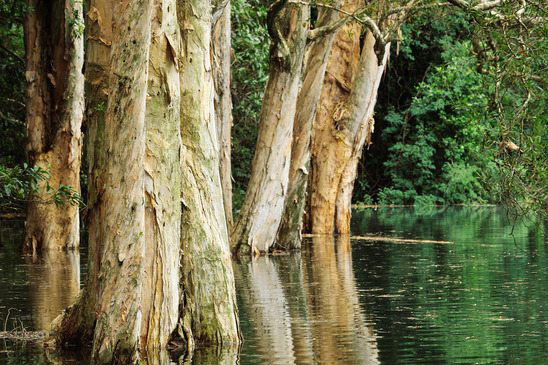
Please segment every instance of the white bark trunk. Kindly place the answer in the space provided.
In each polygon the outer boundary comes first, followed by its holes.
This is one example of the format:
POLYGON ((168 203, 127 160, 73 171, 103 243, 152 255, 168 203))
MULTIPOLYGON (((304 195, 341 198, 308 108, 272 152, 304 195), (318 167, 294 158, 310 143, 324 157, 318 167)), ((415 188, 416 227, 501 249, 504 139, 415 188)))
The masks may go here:
MULTIPOLYGON (((302 238, 301 234, 306 203, 306 195, 309 176, 311 150, 310 152, 313 125, 324 79, 328 59, 336 33, 334 32, 315 41, 311 45, 306 57, 306 61, 303 73, 304 78, 297 101, 297 108, 293 130, 293 139, 291 153, 291 162, 289 174, 289 185, 282 220, 277 237, 277 247, 281 249, 297 249, 301 247, 302 238)), ((337 11, 325 8, 320 8, 316 24, 316 28, 328 25, 337 20, 339 15, 337 11)), ((338 7, 342 1, 338 0, 329 4, 334 7, 338 7)))
POLYGON ((236 223, 231 234, 231 241, 234 251, 246 254, 268 252, 276 238, 287 193, 292 137, 297 98, 301 79, 303 59, 309 24, 309 5, 287 3, 281 8, 272 7, 269 13, 268 22, 273 44, 271 50, 269 78, 263 101, 257 145, 251 171, 251 175, 242 207, 236 223))
POLYGON ((109 155, 106 167, 104 190, 100 196, 97 208, 104 221, 103 229, 98 235, 102 241, 101 254, 101 265, 98 275, 98 285, 100 296, 97 305, 98 311, 93 342, 92 359, 95 364, 108 364, 112 362, 132 364, 138 360, 143 314, 141 305, 145 275, 145 209, 144 188, 145 114, 148 60, 150 41, 152 0, 138 0, 112 4, 112 40, 110 69, 108 83, 108 101, 105 117, 104 143, 109 155))
POLYGON ((183 206, 182 219, 182 290, 180 310, 182 335, 192 348, 194 342, 220 344, 236 343, 240 342, 234 282, 219 169, 219 143, 214 114, 214 94, 210 51, 211 31, 211 3, 207 0, 186 0, 178 11, 183 40, 183 47, 181 73, 181 129, 183 146, 182 157, 182 202, 183 206))
POLYGON ((220 174, 224 206, 228 229, 230 229, 233 223, 232 204, 232 185, 231 162, 231 139, 232 117, 231 78, 231 22, 230 1, 222 2, 219 17, 213 27, 213 75, 215 87, 215 112, 220 149, 220 174))
POLYGON ((146 145, 144 161, 145 231, 146 244, 144 265, 145 277, 142 302, 143 322, 141 330, 142 351, 153 352, 155 347, 166 345, 171 334, 177 325, 179 296, 180 237, 181 207, 180 203, 181 191, 181 180, 180 157, 181 148, 180 125, 180 86, 177 57, 181 54, 179 29, 177 19, 176 0, 155 0, 152 24, 145 123, 146 135, 146 145))

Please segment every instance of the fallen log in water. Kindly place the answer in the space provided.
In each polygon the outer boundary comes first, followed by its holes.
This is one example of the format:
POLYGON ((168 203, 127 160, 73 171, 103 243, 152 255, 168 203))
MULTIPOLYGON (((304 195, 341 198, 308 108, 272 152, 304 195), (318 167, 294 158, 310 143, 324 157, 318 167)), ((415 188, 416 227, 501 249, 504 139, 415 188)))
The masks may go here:
MULTIPOLYGON (((350 236, 350 240, 375 241, 386 242, 390 243, 403 244, 451 244, 454 242, 448 241, 429 240, 407 239, 395 237, 381 236, 376 236, 372 235, 370 236, 350 236)), ((310 238, 319 236, 321 235, 309 234, 303 234, 303 237, 308 237, 310 238)))
POLYGON ((10 331, 0 331, 0 339, 4 340, 19 341, 42 341, 46 339, 47 335, 46 331, 37 331, 15 330, 10 331))

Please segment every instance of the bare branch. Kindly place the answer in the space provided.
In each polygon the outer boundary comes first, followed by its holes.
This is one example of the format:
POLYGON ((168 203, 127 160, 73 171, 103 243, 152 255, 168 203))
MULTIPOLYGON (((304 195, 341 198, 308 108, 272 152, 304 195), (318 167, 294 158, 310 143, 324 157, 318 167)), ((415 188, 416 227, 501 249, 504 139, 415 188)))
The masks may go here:
POLYGON ((473 5, 468 2, 464 0, 447 0, 454 5, 466 10, 474 10, 483 11, 490 10, 500 5, 501 1, 501 0, 484 1, 480 1, 480 2, 474 5, 473 5))
POLYGON ((20 61, 23 65, 25 64, 25 60, 14 52, 9 49, 0 43, 0 48, 6 52, 13 57, 20 61))

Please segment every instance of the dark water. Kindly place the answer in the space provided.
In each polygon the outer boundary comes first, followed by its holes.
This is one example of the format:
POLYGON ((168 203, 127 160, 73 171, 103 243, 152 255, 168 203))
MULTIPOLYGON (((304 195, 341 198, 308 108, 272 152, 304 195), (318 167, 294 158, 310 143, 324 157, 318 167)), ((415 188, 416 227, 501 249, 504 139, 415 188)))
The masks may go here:
MULTIPOLYGON (((499 208, 450 208, 428 210, 390 209, 355 211, 351 230, 357 235, 377 235, 424 240, 452 241, 448 244, 424 243, 395 243, 326 237, 314 237, 302 253, 239 261, 234 264, 241 322, 245 343, 239 352, 230 350, 220 353, 214 349, 198 350, 193 357, 184 359, 184 363, 205 364, 489 364, 546 364, 548 352, 548 269, 547 223, 533 219, 523 219, 513 224, 499 208)), ((22 257, 19 248, 23 228, 20 222, 0 222, 0 327, 2 332, 8 309, 13 307, 6 327, 23 326, 29 330, 43 329, 76 295, 79 284, 78 255, 52 255, 42 258, 22 257)), ((60 357, 46 352, 30 343, 0 341, 0 364, 85 364, 81 354, 60 357)), ((165 353, 148 363, 167 364, 171 361, 165 353)))

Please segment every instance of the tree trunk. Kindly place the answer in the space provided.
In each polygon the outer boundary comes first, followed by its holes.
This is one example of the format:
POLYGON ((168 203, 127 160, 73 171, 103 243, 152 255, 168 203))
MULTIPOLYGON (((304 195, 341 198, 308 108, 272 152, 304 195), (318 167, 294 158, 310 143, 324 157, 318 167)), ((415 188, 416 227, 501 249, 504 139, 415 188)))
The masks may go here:
POLYGON ((104 0, 90 0, 86 20, 86 54, 85 89, 87 104, 86 110, 87 142, 88 184, 87 218, 88 232, 88 261, 86 282, 77 303, 67 308, 62 316, 58 317, 52 327, 56 341, 61 347, 68 343, 86 347, 92 342, 98 308, 97 304, 101 295, 98 278, 101 265, 103 246, 102 233, 108 228, 101 212, 102 193, 106 190, 105 181, 107 170, 107 162, 109 158, 105 140, 105 122, 109 91, 109 80, 110 56, 113 32, 112 25, 112 4, 104 0))
MULTIPOLYGON (((317 108, 320 97, 328 59, 336 33, 334 32, 313 42, 307 55, 305 67, 303 72, 304 78, 297 101, 297 108, 293 130, 293 139, 291 153, 291 161, 289 173, 289 186, 282 219, 277 238, 277 247, 284 249, 300 249, 302 240, 301 234, 303 223, 303 217, 307 199, 306 195, 309 176, 310 162, 310 148, 313 126, 317 108)), ((338 12, 330 9, 320 8, 318 14, 318 19, 315 26, 317 28, 330 24, 338 18, 338 12)), ((329 4, 334 7, 338 7, 342 1, 338 0, 329 4)))
POLYGON ((145 228, 144 172, 145 150, 145 109, 146 102, 148 58, 150 43, 152 0, 137 0, 112 4, 112 42, 110 56, 110 70, 108 80, 108 100, 104 121, 104 141, 97 141, 108 153, 104 176, 104 191, 98 191, 97 216, 102 223, 102 231, 89 233, 97 236, 101 243, 101 264, 98 274, 99 295, 97 305, 98 312, 94 334, 92 356, 94 363, 107 364, 112 362, 132 364, 137 361, 143 317, 147 315, 142 310, 141 302, 144 295, 146 239, 145 228))
POLYGON ((232 186, 231 163, 231 139, 232 117, 231 78, 231 22, 230 1, 221 1, 220 8, 216 10, 219 14, 219 18, 214 22, 213 29, 213 39, 212 43, 213 51, 213 76, 215 88, 215 112, 220 149, 220 174, 225 214, 229 231, 233 223, 232 204, 232 186))
POLYGON ((79 192, 80 186, 79 173, 81 161, 81 126, 84 108, 84 80, 82 72, 84 52, 82 3, 68 0, 56 1, 28 0, 31 10, 24 20, 26 59, 27 99, 26 107, 27 131, 28 142, 27 149, 30 166, 40 168, 49 172, 49 179, 39 184, 38 192, 32 195, 27 208, 27 214, 25 246, 34 250, 74 248, 79 246, 79 206, 67 203, 58 206, 52 200, 51 192, 47 188, 48 183, 54 190, 66 185, 79 192))
POLYGON ((178 57, 181 53, 181 41, 177 17, 176 0, 154 0, 154 6, 149 63, 148 82, 145 123, 146 135, 146 145, 144 163, 145 237, 146 242, 144 268, 145 276, 142 301, 143 324, 141 330, 141 349, 149 353, 155 352, 154 347, 165 346, 178 321, 181 220, 181 165, 180 108, 181 102, 178 57))
POLYGON ((212 13, 210 1, 198 0, 186 0, 178 10, 179 22, 183 37, 182 69, 180 74, 181 92, 181 129, 183 146, 182 159, 182 191, 183 197, 182 228, 182 290, 180 309, 182 335, 192 349, 193 342, 218 344, 239 343, 240 339, 233 274, 229 246, 219 167, 220 156, 219 143, 214 112, 214 95, 210 49, 212 13))
POLYGON ((263 101, 257 145, 252 165, 249 183, 241 210, 231 235, 232 250, 243 254, 268 252, 275 240, 280 223, 287 193, 293 126, 296 108, 297 96, 299 90, 304 52, 308 31, 310 10, 308 5, 282 2, 276 2, 270 7, 267 21, 272 42, 269 77, 263 101))
MULTIPOLYGON (((155 272, 144 272, 151 269, 144 256, 149 252, 145 219, 144 170, 145 156, 145 116, 148 58, 150 42, 152 1, 146 0, 113 4, 105 0, 91 1, 88 16, 90 22, 88 64, 86 78, 92 104, 88 107, 90 138, 89 152, 90 174, 89 208, 90 212, 89 239, 90 253, 87 285, 78 303, 70 308, 56 324, 57 338, 61 341, 88 343, 93 336, 92 361, 96 364, 130 364, 137 361, 139 348, 148 347, 146 342, 157 332, 164 320, 152 317, 151 312, 145 313, 147 300, 156 303, 150 291, 148 274, 154 277, 163 295, 169 296, 161 276, 164 269, 159 265, 154 267, 155 272)), ((163 258, 162 247, 158 247, 156 262, 163 258)), ((162 336, 167 340, 172 329, 162 336)))
POLYGON ((313 134, 310 213, 312 233, 327 234, 337 233, 348 234, 350 229, 350 207, 353 186, 356 175, 357 163, 361 155, 364 144, 369 142, 373 127, 373 114, 378 88, 387 59, 389 44, 385 49, 383 58, 379 61, 375 52, 375 39, 369 31, 366 35, 359 62, 358 63, 359 41, 359 31, 350 31, 343 28, 337 36, 330 59, 321 98, 321 106, 318 113, 313 134))

